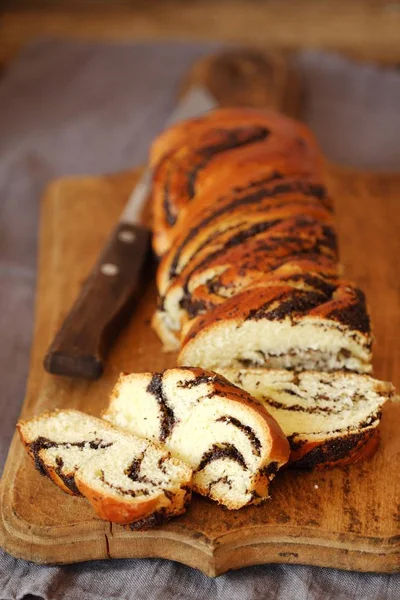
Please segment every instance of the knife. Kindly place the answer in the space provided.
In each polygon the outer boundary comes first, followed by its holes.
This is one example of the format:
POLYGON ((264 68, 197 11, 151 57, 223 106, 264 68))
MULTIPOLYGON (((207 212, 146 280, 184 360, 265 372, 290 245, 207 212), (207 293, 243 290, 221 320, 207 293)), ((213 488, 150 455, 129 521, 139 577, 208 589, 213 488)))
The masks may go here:
MULTIPOLYGON (((129 317, 135 302, 143 291, 146 278, 146 271, 150 271, 151 249, 151 230, 141 223, 141 214, 149 195, 152 176, 151 170, 147 167, 133 190, 119 221, 109 237, 98 259, 84 283, 78 296, 50 346, 44 359, 44 368, 52 374, 96 380, 102 375, 108 350, 129 317)), ((218 103, 205 87, 195 85, 186 93, 170 116, 165 125, 167 127, 179 121, 196 116, 216 107, 218 103)))

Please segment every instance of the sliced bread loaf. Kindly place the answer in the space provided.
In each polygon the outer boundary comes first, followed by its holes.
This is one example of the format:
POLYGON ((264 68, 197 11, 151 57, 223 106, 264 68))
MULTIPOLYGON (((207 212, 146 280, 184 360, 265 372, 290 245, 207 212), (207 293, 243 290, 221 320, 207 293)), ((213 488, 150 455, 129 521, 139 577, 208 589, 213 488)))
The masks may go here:
POLYGON ((291 448, 290 463, 297 468, 317 468, 352 463, 371 455, 378 445, 378 428, 383 404, 390 399, 394 391, 391 383, 379 381, 369 376, 343 372, 328 373, 308 372, 296 373, 280 370, 244 369, 225 369, 221 372, 231 381, 244 389, 257 399, 276 419, 289 439, 291 448))
POLYGON ((177 368, 158 373, 141 373, 121 376, 111 395, 110 404, 102 417, 120 427, 165 446, 173 455, 188 464, 194 471, 193 490, 211 498, 231 509, 237 509, 249 504, 258 503, 267 497, 269 482, 281 466, 288 461, 289 445, 279 426, 266 410, 245 392, 215 373, 193 368, 177 368))
POLYGON ((120 430, 102 420, 74 410, 61 410, 47 413, 27 421, 20 421, 17 426, 23 443, 40 473, 48 476, 64 491, 73 495, 82 495, 89 499, 99 517, 116 523, 146 526, 158 524, 167 518, 184 512, 191 496, 191 482, 192 472, 189 467, 147 441, 120 430))

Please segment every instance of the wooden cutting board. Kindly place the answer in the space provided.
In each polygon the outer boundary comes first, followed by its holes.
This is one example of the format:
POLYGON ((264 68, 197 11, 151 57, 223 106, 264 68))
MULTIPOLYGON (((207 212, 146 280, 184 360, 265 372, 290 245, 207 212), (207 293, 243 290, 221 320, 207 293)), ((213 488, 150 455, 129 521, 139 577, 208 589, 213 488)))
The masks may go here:
MULTIPOLYGON (((372 460, 345 468, 311 473, 288 471, 279 475, 271 486, 271 498, 260 507, 250 507, 232 512, 196 495, 187 513, 160 528, 144 532, 132 532, 97 519, 83 499, 67 496, 33 469, 17 437, 13 440, 1 484, 0 543, 7 551, 15 556, 41 563, 63 563, 106 558, 131 557, 160 557, 175 560, 199 569, 211 576, 244 566, 262 563, 292 563, 335 567, 348 570, 393 572, 400 570, 400 403, 393 403, 384 410, 382 422, 382 445, 372 460)), ((35 330, 29 381, 21 417, 28 418, 47 409, 73 407, 98 415, 106 404, 108 395, 120 371, 156 370, 175 365, 175 355, 162 353, 160 343, 149 325, 155 305, 155 288, 151 286, 112 351, 104 377, 94 383, 48 375, 41 366, 45 352, 123 206, 137 178, 134 172, 105 177, 66 178, 50 185, 43 204, 35 330)), ((400 384, 400 357, 398 339, 400 320, 399 266, 400 252, 400 175, 368 175, 331 167, 330 186, 337 208, 337 226, 346 273, 365 289, 370 303, 376 339, 375 376, 400 384)))

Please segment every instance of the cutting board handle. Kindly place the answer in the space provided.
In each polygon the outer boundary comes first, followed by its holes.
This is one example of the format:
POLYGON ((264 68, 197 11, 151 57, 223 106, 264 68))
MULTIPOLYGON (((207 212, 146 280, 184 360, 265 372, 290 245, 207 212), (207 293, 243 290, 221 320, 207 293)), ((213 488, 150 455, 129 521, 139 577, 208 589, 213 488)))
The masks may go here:
POLYGON ((44 368, 51 373, 94 380, 102 375, 107 351, 115 338, 128 319, 135 300, 142 295, 144 286, 150 278, 145 276, 151 271, 150 232, 147 227, 121 222, 113 231, 107 244, 85 282, 72 308, 55 337, 44 359, 44 368))

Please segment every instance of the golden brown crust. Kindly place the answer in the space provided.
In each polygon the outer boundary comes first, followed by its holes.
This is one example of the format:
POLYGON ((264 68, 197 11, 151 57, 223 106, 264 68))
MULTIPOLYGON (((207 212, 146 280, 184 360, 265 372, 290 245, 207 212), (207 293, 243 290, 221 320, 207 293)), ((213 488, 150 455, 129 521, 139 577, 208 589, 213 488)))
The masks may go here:
POLYGON ((189 141, 193 141, 211 128, 217 125, 221 127, 228 126, 238 126, 256 122, 261 119, 266 123, 275 125, 281 128, 286 135, 293 135, 294 129, 298 132, 299 136, 311 145, 316 146, 315 139, 307 127, 300 123, 273 111, 239 107, 232 107, 213 110, 203 116, 180 122, 170 127, 160 134, 154 141, 150 150, 150 164, 152 168, 156 167, 168 154, 176 148, 189 141))
POLYGON ((128 524, 146 517, 166 505, 162 501, 164 497, 159 497, 146 500, 137 501, 134 503, 128 501, 118 500, 108 494, 94 490, 79 478, 79 473, 76 474, 76 484, 81 493, 92 505, 97 515, 102 519, 121 524, 128 524))
POLYGON ((188 332, 182 344, 182 357, 177 360, 184 360, 185 352, 185 346, 208 329, 218 322, 235 321, 239 323, 249 320, 260 320, 266 318, 274 320, 282 320, 288 317, 293 321, 296 317, 303 318, 305 314, 313 317, 332 320, 345 327, 366 336, 367 343, 371 338, 369 318, 366 310, 365 299, 361 290, 343 279, 332 283, 323 280, 318 274, 307 273, 300 276, 306 284, 299 288, 283 278, 273 279, 270 284, 264 285, 260 282, 227 300, 222 304, 198 318, 188 332), (317 280, 312 283, 311 279, 317 280))
POLYGON ((203 239, 215 230, 227 227, 227 221, 232 222, 233 217, 247 218, 254 213, 263 213, 265 218, 273 219, 293 216, 292 211, 298 207, 306 216, 310 210, 318 211, 315 215, 323 221, 332 222, 332 204, 320 179, 313 177, 293 175, 284 177, 269 167, 267 171, 259 170, 255 171, 249 167, 246 177, 239 176, 240 170, 233 172, 227 180, 218 181, 213 177, 206 189, 196 192, 195 199, 186 208, 182 208, 177 221, 171 231, 174 247, 168 261, 176 260, 175 253, 184 255, 190 253, 190 248, 198 242, 199 236, 203 239))
POLYGON ((220 266, 242 268, 258 268, 265 274, 283 263, 297 258, 315 256, 317 262, 320 257, 337 262, 337 253, 336 238, 331 217, 321 206, 307 207, 299 203, 293 206, 282 206, 275 210, 268 210, 266 214, 261 210, 248 215, 229 212, 224 218, 223 222, 208 228, 202 227, 198 234, 189 244, 178 246, 176 254, 172 251, 161 264, 158 280, 160 291, 172 282, 176 284, 178 280, 181 285, 190 285, 191 280, 208 270, 220 266))
POLYGON ((310 441, 291 441, 291 452, 288 467, 310 470, 313 469, 323 469, 352 464, 369 458, 374 454, 378 447, 379 443, 379 431, 377 427, 372 427, 361 430, 325 439, 310 441))
POLYGON ((230 178, 224 165, 229 165, 234 171, 236 164, 240 182, 245 180, 256 168, 270 175, 274 172, 288 174, 315 175, 322 177, 323 168, 319 153, 313 137, 305 127, 283 116, 267 111, 221 109, 199 119, 195 119, 175 126, 160 136, 153 146, 151 162, 154 172, 152 193, 154 216, 154 247, 158 255, 162 255, 171 245, 174 226, 184 209, 195 195, 204 188, 206 190, 215 183, 226 183, 230 178))
POLYGON ((205 284, 197 287, 191 294, 187 306, 189 319, 201 314, 209 311, 219 304, 225 302, 227 298, 235 295, 245 289, 257 286, 271 286, 296 276, 306 273, 312 273, 316 271, 329 282, 335 283, 338 276, 336 262, 322 256, 318 261, 304 260, 294 260, 280 265, 276 268, 272 268, 270 272, 265 274, 255 266, 250 269, 246 269, 239 267, 232 267, 215 276, 205 284))
POLYGON ((131 524, 146 518, 155 513, 162 511, 165 519, 181 514, 185 512, 188 499, 186 489, 178 489, 170 501, 161 491, 160 495, 149 500, 143 499, 133 499, 129 496, 125 501, 122 497, 118 500, 106 493, 94 489, 85 482, 81 480, 79 471, 75 477, 77 486, 83 496, 90 502, 98 516, 102 519, 120 524, 131 524))

